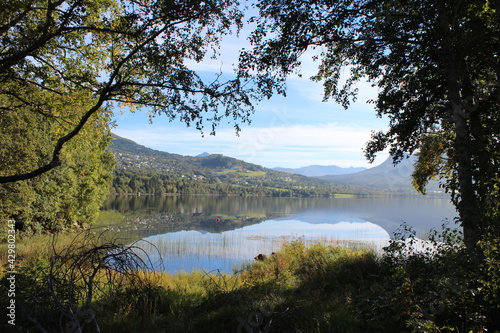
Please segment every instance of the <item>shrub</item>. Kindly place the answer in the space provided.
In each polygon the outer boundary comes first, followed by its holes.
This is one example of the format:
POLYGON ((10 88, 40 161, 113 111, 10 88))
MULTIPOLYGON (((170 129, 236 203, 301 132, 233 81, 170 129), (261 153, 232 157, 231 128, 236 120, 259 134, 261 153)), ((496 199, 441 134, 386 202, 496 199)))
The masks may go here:
POLYGON ((95 235, 89 231, 85 231, 74 238, 73 243, 59 251, 53 245, 53 254, 49 256, 39 256, 27 261, 18 269, 16 297, 16 305, 19 310, 16 326, 27 332, 34 330, 42 332, 81 332, 87 330, 94 332, 100 331, 96 313, 101 312, 96 306, 96 300, 109 298, 124 288, 144 288, 141 277, 137 274, 137 270, 147 268, 147 263, 139 257, 136 246, 119 244, 112 238, 106 239, 105 234, 95 235))
MULTIPOLYGON (((429 241, 424 241, 417 239, 412 229, 403 224, 385 251, 382 263, 382 274, 385 278, 378 286, 377 290, 366 301, 364 305, 366 311, 365 322, 370 324, 372 330, 379 330, 389 325, 387 318, 393 322, 392 327, 396 326, 398 331, 425 332, 480 332, 493 327, 491 323, 491 309, 498 309, 498 303, 493 299, 487 301, 485 284, 479 277, 484 276, 485 267, 478 267, 468 255, 462 240, 461 230, 447 227, 445 223, 441 232, 433 231, 429 234, 429 241)), ((493 259, 486 259, 486 264, 493 259)), ((494 298, 494 293, 488 293, 494 298)), ((493 281, 494 277, 487 280, 493 281)))

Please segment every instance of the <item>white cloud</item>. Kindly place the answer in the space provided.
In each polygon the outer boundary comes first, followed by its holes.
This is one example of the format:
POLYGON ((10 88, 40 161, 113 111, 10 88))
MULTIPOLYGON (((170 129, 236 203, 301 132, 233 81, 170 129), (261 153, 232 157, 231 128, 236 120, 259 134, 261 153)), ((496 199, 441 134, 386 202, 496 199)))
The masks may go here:
POLYGON ((370 137, 370 129, 361 127, 341 126, 332 123, 318 126, 308 125, 295 125, 284 127, 253 128, 241 137, 243 141, 234 147, 233 156, 249 161, 270 166, 290 166, 297 167, 312 164, 334 164, 347 167, 365 165, 362 149, 370 137))

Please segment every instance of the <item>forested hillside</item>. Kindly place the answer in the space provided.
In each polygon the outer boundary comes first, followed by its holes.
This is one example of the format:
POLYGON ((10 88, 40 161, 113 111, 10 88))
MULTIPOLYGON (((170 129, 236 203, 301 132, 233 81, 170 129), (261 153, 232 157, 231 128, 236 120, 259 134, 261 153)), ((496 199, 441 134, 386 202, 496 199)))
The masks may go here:
POLYGON ((331 196, 337 194, 345 194, 368 195, 368 191, 353 186, 329 183, 324 181, 297 175, 293 175, 268 169, 264 167, 221 155, 214 155, 193 157, 167 153, 147 148, 127 139, 114 135, 111 149, 115 154, 118 162, 112 187, 110 193, 149 194, 202 194, 225 195, 257 195, 280 196, 331 196))

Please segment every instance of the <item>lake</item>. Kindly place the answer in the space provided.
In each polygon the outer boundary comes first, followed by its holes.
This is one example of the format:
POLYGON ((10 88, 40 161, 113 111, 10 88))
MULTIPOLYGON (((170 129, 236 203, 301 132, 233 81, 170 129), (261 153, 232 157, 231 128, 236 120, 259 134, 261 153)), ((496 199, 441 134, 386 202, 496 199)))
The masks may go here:
POLYGON ((196 270, 231 272, 261 253, 268 255, 278 250, 283 243, 296 240, 307 242, 320 242, 358 248, 373 248, 378 251, 387 244, 391 236, 403 221, 413 227, 419 237, 424 237, 431 228, 439 229, 444 220, 449 220, 452 227, 456 212, 448 198, 416 197, 367 198, 277 198, 261 197, 159 196, 111 196, 106 201, 102 209, 99 226, 112 230, 127 243, 138 241, 137 245, 144 249, 155 270, 165 270, 171 273, 196 270))

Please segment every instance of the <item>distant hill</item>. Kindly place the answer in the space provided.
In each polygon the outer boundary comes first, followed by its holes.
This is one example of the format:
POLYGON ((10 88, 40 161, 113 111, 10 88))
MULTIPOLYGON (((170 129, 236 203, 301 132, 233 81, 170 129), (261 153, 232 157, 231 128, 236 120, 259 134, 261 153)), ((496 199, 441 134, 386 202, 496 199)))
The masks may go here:
POLYGON ((226 169, 234 169, 256 171, 264 171, 267 169, 258 165, 249 163, 219 154, 211 154, 205 153, 195 157, 169 153, 148 148, 133 141, 113 134, 110 148, 115 154, 118 160, 117 169, 130 169, 159 172, 168 171, 174 175, 178 175, 194 173, 201 175, 207 174, 207 176, 214 172, 220 171, 226 169))
POLYGON ((111 149, 116 153, 134 154, 150 156, 161 156, 173 158, 178 158, 183 156, 181 155, 168 153, 152 149, 136 143, 135 141, 125 138, 119 136, 115 134, 112 134, 112 142, 111 149))
POLYGON ((317 177, 330 175, 334 175, 354 173, 366 170, 366 168, 360 167, 355 167, 343 168, 335 165, 327 166, 313 165, 299 168, 285 168, 277 167, 272 169, 275 170, 285 172, 292 174, 298 174, 303 175, 309 177, 317 177))
MULTIPOLYGON (((292 169, 295 174, 271 169, 219 154, 202 154, 198 156, 187 156, 154 150, 138 144, 131 140, 113 135, 113 142, 110 148, 115 154, 118 162, 115 173, 112 192, 118 193, 197 194, 224 194, 290 196, 326 196, 337 194, 373 195, 386 193, 391 194, 417 194, 411 183, 411 176, 416 157, 409 157, 394 167, 392 157, 375 167, 352 173, 345 173, 358 168, 348 168, 312 166, 304 168, 292 169), (343 174, 309 177, 295 173, 301 169, 309 169, 301 171, 310 175, 325 172, 344 172, 343 174)), ((430 182, 427 194, 438 194, 444 192, 436 182, 430 182)))
POLYGON ((112 144, 109 149, 116 155, 117 164, 111 193, 183 194, 210 194, 294 196, 328 196, 339 193, 346 194, 368 194, 368 191, 345 184, 340 185, 315 178, 290 174, 270 169, 220 154, 211 154, 205 153, 198 156, 186 156, 164 152, 148 148, 128 139, 113 134, 112 144))
MULTIPOLYGON (((382 189, 394 193, 417 193, 413 187, 411 177, 417 157, 411 156, 406 158, 398 164, 394 166, 392 157, 390 157, 380 165, 356 173, 340 175, 332 175, 317 177, 319 179, 344 184, 367 187, 374 189, 382 189)), ((439 183, 435 181, 431 181, 428 186, 428 193, 444 193, 443 189, 439 188, 439 183)))

